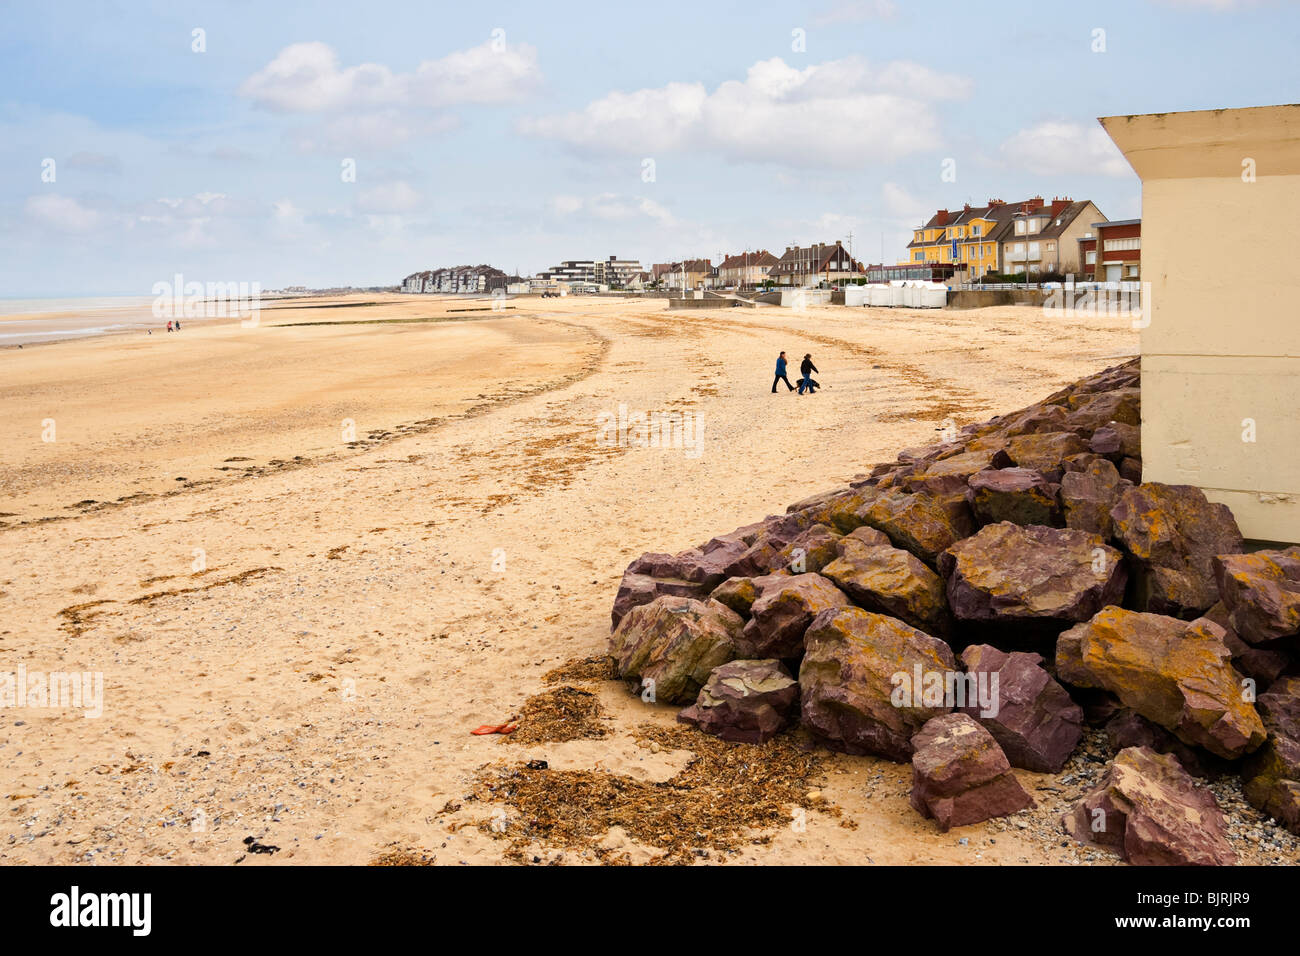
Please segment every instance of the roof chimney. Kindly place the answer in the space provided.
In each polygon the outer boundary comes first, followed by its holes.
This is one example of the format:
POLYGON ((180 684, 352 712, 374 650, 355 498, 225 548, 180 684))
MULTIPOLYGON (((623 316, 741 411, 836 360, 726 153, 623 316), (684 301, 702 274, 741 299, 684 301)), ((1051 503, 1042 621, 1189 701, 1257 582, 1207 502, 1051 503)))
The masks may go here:
POLYGON ((936 217, 936 225, 943 226, 947 224, 949 213, 946 209, 937 210, 936 217))

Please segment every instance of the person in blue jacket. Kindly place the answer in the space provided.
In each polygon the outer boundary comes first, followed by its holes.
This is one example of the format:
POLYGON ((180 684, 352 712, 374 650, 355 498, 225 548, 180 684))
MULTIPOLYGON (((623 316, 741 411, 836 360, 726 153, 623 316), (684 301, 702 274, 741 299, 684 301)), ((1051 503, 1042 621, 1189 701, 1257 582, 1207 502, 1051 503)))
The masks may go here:
POLYGON ((804 394, 805 388, 809 394, 814 393, 816 389, 820 387, 819 383, 811 377, 813 372, 820 372, 813 363, 810 353, 805 355, 801 364, 801 381, 797 391, 800 395, 804 394))
POLYGON ((772 388, 772 393, 776 393, 778 383, 784 381, 790 391, 794 391, 794 386, 789 382, 786 371, 787 363, 786 354, 783 350, 779 356, 776 363, 775 377, 772 388))

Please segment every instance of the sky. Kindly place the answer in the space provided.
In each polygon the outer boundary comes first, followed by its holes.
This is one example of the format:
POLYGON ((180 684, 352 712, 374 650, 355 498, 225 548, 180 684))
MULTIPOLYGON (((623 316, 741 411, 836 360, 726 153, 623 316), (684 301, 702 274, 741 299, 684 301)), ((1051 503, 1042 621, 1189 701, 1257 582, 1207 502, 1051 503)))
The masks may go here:
POLYGON ((1300 11, 1298 0, 1096 0, 1091 3, 874 0, 619 3, 277 2, 260 0, 6 3, 0 9, 0 297, 147 295, 158 281, 259 282, 262 288, 392 285, 416 270, 479 262, 528 275, 566 259, 633 258, 649 263, 843 239, 865 262, 898 261, 912 229, 939 209, 1033 196, 1092 199, 1110 220, 1141 215, 1141 183, 1095 121, 1099 116, 1296 102, 1300 11))

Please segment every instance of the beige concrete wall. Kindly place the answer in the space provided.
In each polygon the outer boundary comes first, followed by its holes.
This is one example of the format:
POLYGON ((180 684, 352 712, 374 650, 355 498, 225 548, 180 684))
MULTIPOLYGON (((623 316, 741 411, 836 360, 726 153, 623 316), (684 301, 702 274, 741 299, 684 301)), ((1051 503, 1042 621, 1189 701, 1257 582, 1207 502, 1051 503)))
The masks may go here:
POLYGON ((1300 303, 1300 277, 1293 240, 1300 215, 1300 105, 1103 118, 1102 123, 1143 180, 1142 273, 1149 285, 1141 334, 1144 479, 1200 485, 1211 499, 1230 505, 1247 538, 1300 543, 1300 303), (1244 160, 1253 160, 1254 182, 1243 181, 1244 160))

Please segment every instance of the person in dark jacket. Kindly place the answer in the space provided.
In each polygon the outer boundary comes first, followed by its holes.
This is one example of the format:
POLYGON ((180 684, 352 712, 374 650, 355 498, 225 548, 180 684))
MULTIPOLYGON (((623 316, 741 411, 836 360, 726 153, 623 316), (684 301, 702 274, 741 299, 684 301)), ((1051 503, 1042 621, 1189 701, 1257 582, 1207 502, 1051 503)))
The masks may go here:
POLYGON ((776 363, 775 377, 772 388, 772 393, 776 393, 778 383, 784 381, 790 391, 794 391, 794 386, 789 382, 786 371, 787 365, 786 353, 782 351, 779 356, 776 363))
POLYGON ((802 395, 806 388, 809 394, 814 393, 816 388, 820 387, 820 384, 810 377, 812 372, 820 372, 812 362, 810 353, 805 355, 801 364, 801 381, 797 392, 802 395))

